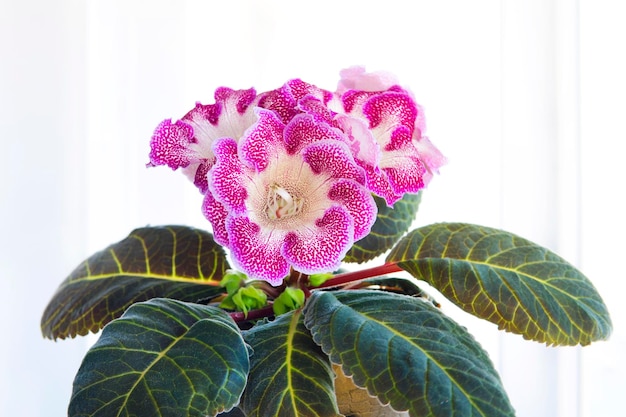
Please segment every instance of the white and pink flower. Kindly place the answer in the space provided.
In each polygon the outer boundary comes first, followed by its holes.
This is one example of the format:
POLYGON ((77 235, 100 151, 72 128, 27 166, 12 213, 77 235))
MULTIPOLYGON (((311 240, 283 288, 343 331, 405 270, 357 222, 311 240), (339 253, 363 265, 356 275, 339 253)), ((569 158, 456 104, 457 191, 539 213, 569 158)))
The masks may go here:
POLYGON ((426 186, 445 159, 423 134, 425 127, 423 113, 410 92, 400 87, 394 77, 386 73, 366 73, 363 68, 355 67, 343 71, 335 94, 295 78, 279 88, 257 95, 254 89, 236 91, 225 87, 215 90, 215 104, 205 105, 199 104, 179 121, 166 120, 157 127, 152 138, 149 166, 166 165, 173 169, 181 168, 204 194, 203 213, 212 225, 215 241, 228 248, 237 267, 251 277, 278 283, 293 270, 308 274, 332 271, 337 268, 351 246, 369 233, 376 218, 376 208, 373 195, 381 197, 391 206, 406 193, 416 193, 426 186))
POLYGON ((355 67, 342 71, 342 78, 338 84, 337 92, 339 104, 334 103, 336 114, 335 119, 337 123, 352 140, 362 145, 354 156, 367 173, 367 186, 376 194, 386 200, 387 204, 391 206, 406 193, 415 193, 426 187, 432 176, 445 162, 445 158, 423 134, 425 125, 422 108, 416 103, 411 93, 397 85, 394 77, 386 73, 366 73, 363 68, 355 67))
POLYGON ((216 163, 211 171, 209 184, 211 196, 205 199, 204 212, 213 224, 216 241, 229 248, 235 265, 250 276, 278 284, 289 272, 290 268, 308 274, 336 269, 352 244, 368 234, 376 216, 376 206, 370 192, 364 185, 365 173, 355 162, 339 131, 324 124, 311 123, 311 116, 304 114, 295 115, 286 126, 277 114, 265 109, 259 109, 257 122, 238 143, 232 139, 221 139, 215 145, 216 163))
POLYGON ((252 125, 256 120, 253 110, 254 104, 259 100, 254 89, 236 91, 225 87, 220 87, 214 92, 215 104, 204 105, 199 103, 181 119, 173 123, 171 119, 164 120, 155 130, 150 143, 151 147, 149 166, 166 165, 173 169, 182 168, 184 173, 193 180, 194 184, 205 194, 208 190, 207 173, 215 162, 212 146, 217 139, 225 137, 236 139, 241 137, 246 129, 252 125))

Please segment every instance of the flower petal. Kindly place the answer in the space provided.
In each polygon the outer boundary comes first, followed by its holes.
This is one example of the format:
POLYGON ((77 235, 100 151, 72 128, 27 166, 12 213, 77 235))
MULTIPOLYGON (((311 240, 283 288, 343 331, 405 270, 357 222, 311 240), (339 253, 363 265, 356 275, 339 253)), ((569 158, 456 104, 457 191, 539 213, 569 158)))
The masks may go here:
POLYGON ((340 76, 341 78, 338 84, 337 91, 340 95, 349 90, 378 91, 384 91, 390 88, 390 87, 399 84, 396 78, 393 74, 385 72, 377 72, 367 73, 364 67, 360 66, 354 66, 340 71, 340 76))
POLYGON ((284 84, 281 88, 264 93, 262 95, 259 101, 259 107, 269 110, 277 114, 280 119, 285 124, 301 111, 297 107, 297 101, 291 92, 289 87, 284 84))
POLYGON ((282 254, 295 270, 308 274, 332 271, 338 268, 343 258, 353 243, 354 229, 354 221, 346 209, 338 206, 333 206, 328 209, 321 218, 316 221, 314 228, 302 229, 288 233, 284 240, 284 245, 282 249, 282 254))
POLYGON ((414 140, 413 143, 417 150, 421 160, 422 160, 426 168, 423 180, 426 187, 431 180, 434 173, 438 173, 439 168, 446 164, 447 160, 443 154, 435 147, 427 137, 423 136, 418 140, 414 140))
POLYGON ((417 157, 410 155, 404 155, 400 152, 393 152, 389 159, 389 163, 380 169, 386 174, 392 189, 396 194, 401 196, 405 193, 416 193, 424 188, 423 176, 426 170, 421 160, 417 157))
POLYGON ((208 182, 207 175, 216 160, 212 149, 213 143, 219 138, 228 137, 238 140, 249 126, 256 122, 256 117, 252 109, 254 102, 258 100, 254 89, 242 90, 234 90, 225 87, 221 87, 216 90, 214 95, 216 103, 207 105, 199 103, 180 120, 173 124, 170 119, 164 121, 156 128, 151 141, 150 166, 161 165, 167 165, 174 169, 183 168, 184 174, 193 181, 203 194, 208 191, 208 182))
POLYGON ((150 161, 149 166, 166 165, 173 169, 189 166, 193 162, 197 162, 202 161, 203 157, 195 146, 194 131, 193 127, 189 124, 179 120, 172 124, 171 119, 166 119, 158 125, 154 132, 150 142, 151 150, 149 154, 150 161))
POLYGON ((338 126, 351 138, 350 147, 358 164, 364 168, 367 178, 366 182, 371 191, 382 197, 391 205, 405 194, 418 192, 427 185, 435 171, 445 163, 445 158, 427 139, 422 137, 425 126, 422 108, 415 102, 410 92, 397 85, 388 85, 364 72, 362 68, 353 68, 345 73, 345 82, 340 82, 341 101, 344 114, 339 113, 335 118, 338 126), (369 84, 370 90, 347 89, 357 87, 358 83, 369 84), (362 121, 368 123, 365 128, 356 121, 362 121), (383 91, 371 91, 376 88, 387 89, 383 91), (372 137, 378 147, 372 146, 372 137))
POLYGON ((275 285, 279 284, 289 271, 289 264, 280 252, 284 236, 277 232, 269 233, 262 232, 259 226, 244 216, 232 216, 227 219, 226 224, 230 241, 230 248, 233 261, 236 267, 247 274, 250 278, 266 280, 275 285))
POLYGON ((377 166, 366 164, 360 165, 363 167, 366 173, 366 185, 369 190, 386 201, 387 205, 391 207, 398 200, 402 198, 402 194, 395 192, 391 185, 386 171, 382 170, 377 166))
POLYGON ((242 159, 251 167, 258 171, 262 171, 269 165, 271 157, 278 152, 278 148, 284 148, 283 133, 285 126, 274 112, 264 109, 256 109, 258 120, 253 126, 248 129, 240 143, 240 154, 242 159))
POLYGON ((246 211, 245 201, 248 195, 244 183, 245 181, 244 168, 238 156, 237 142, 233 139, 226 138, 218 140, 215 144, 214 149, 217 158, 209 177, 209 187, 215 198, 223 204, 227 209, 237 213, 242 213, 246 211))
POLYGON ((334 97, 330 91, 324 90, 314 85, 305 82, 299 79, 293 79, 285 83, 281 88, 264 93, 259 101, 259 106, 272 111, 276 113, 285 124, 289 122, 293 117, 301 112, 301 108, 299 106, 300 100, 306 97, 314 97, 320 101, 325 105, 334 97))
POLYGON ((210 161, 206 160, 199 163, 193 163, 186 167, 182 168, 182 172, 188 179, 192 181, 203 195, 208 191, 208 173, 210 169, 213 165, 214 160, 210 161))
POLYGON ((334 118, 336 114, 328 105, 319 99, 311 95, 308 95, 299 100, 298 108, 305 113, 314 117, 316 121, 324 122, 333 127, 337 127, 334 118))
POLYGON ((213 231, 214 239, 218 244, 228 247, 230 243, 226 226, 226 220, 228 212, 224 206, 214 198, 211 193, 206 193, 202 205, 202 211, 205 217, 211 223, 213 231))
POLYGON ((312 84, 305 82, 300 79, 292 79, 286 83, 286 85, 297 102, 307 96, 312 96, 318 99, 325 104, 332 99, 333 95, 331 92, 320 88, 312 84))
POLYGON ((376 218, 377 212, 376 204, 370 192, 365 187, 350 180, 339 180, 333 184, 329 192, 328 197, 332 200, 339 203, 346 208, 353 219, 354 223, 354 241, 358 240, 364 237, 369 233, 376 218))
POLYGON ((349 147, 356 160, 362 161, 370 165, 376 166, 380 162, 381 154, 380 146, 367 126, 366 122, 360 119, 343 115, 337 115, 336 120, 338 125, 348 138, 349 147))
POLYGON ((363 169, 355 163, 353 156, 345 143, 334 140, 322 140, 317 142, 312 143, 302 150, 302 157, 309 165, 314 173, 319 174, 323 173, 334 179, 343 178, 352 179, 362 184, 365 182, 365 173, 363 169))
POLYGON ((399 125, 405 126, 413 131, 417 114, 417 106, 410 96, 401 93, 391 92, 386 92, 372 97, 363 104, 363 113, 370 122, 370 128, 374 129, 378 128, 382 133, 387 132, 399 125))
POLYGON ((326 139, 336 140, 342 142, 347 140, 346 136, 338 129, 334 128, 311 115, 305 114, 301 114, 294 117, 285 128, 284 134, 284 138, 286 149, 289 154, 294 154, 298 153, 305 147, 311 143, 326 139))
POLYGON ((196 107, 184 116, 183 120, 194 127, 196 141, 209 152, 213 142, 217 139, 224 137, 236 139, 240 138, 248 127, 256 121, 256 117, 253 111, 253 104, 257 98, 255 89, 235 90, 225 87, 220 87, 214 92, 215 103, 206 105, 196 102, 196 107))
POLYGON ((379 93, 357 90, 349 90, 341 95, 341 102, 343 106, 344 112, 350 114, 355 117, 361 117, 366 119, 362 112, 363 105, 367 102, 368 99, 374 96, 379 93))
MULTIPOLYGON (((256 92, 254 88, 243 90, 235 90, 225 87, 220 87, 214 92, 214 97, 217 103, 222 103, 224 112, 227 113, 226 117, 236 117, 233 111, 233 108, 239 115, 243 115, 247 111, 257 98, 256 92)), ((233 120, 227 120, 231 122, 233 120)))

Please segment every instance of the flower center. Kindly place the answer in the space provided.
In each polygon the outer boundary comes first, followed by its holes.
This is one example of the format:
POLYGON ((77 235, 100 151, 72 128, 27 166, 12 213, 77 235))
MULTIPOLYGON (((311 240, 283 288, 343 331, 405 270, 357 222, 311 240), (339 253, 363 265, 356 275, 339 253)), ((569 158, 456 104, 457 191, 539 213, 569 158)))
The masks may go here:
POLYGON ((304 204, 304 200, 301 198, 293 196, 284 188, 279 185, 274 183, 269 187, 265 209, 267 215, 270 220, 286 219, 294 216, 300 213, 304 204))

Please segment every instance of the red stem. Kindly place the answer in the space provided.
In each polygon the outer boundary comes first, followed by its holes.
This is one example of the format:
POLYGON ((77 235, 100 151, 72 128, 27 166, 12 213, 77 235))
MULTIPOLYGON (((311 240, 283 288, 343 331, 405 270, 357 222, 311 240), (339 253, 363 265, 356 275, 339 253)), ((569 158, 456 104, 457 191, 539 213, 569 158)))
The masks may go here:
POLYGON ((267 317, 273 314, 273 308, 271 304, 262 308, 254 310, 250 310, 247 315, 242 312, 234 312, 228 313, 235 322, 242 322, 267 317))
POLYGON ((336 275, 335 277, 326 281, 318 287, 313 289, 336 287, 373 277, 380 276, 390 273, 404 271, 395 263, 386 263, 386 264, 371 268, 348 272, 336 275))

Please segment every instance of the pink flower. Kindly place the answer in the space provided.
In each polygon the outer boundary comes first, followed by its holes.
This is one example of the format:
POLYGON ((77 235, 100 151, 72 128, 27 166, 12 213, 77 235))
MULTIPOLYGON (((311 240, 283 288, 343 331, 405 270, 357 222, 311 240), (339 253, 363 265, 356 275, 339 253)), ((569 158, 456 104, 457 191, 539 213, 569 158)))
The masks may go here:
POLYGON ((364 185, 366 172, 356 164, 341 131, 317 120, 312 115, 298 114, 291 115, 287 124, 283 123, 284 116, 266 109, 257 109, 258 121, 246 133, 239 143, 232 139, 219 139, 214 146, 216 162, 210 173, 209 180, 210 195, 205 198, 204 213, 212 223, 216 241, 230 249, 233 260, 237 267, 251 277, 278 283, 289 273, 290 268, 308 274, 331 271, 337 268, 345 254, 355 241, 367 235, 376 217, 376 206, 369 190, 364 185))
POLYGON ((292 79, 279 88, 257 95, 254 89, 236 91, 225 87, 215 90, 215 104, 199 104, 179 121, 164 120, 152 135, 149 166, 166 165, 173 169, 182 168, 204 195, 203 213, 212 225, 215 241, 229 249, 235 266, 251 277, 278 283, 293 270, 308 274, 335 270, 354 242, 368 235, 377 216, 373 194, 382 197, 391 206, 406 193, 416 193, 426 186, 445 159, 423 134, 425 127, 422 109, 415 101, 411 93, 398 85, 394 77, 386 73, 366 73, 363 68, 355 67, 343 71, 335 94, 298 79, 292 79))
POLYGON ((277 114, 283 123, 288 123, 295 115, 304 112, 301 106, 301 102, 311 99, 318 101, 325 107, 332 98, 334 94, 299 79, 291 79, 278 89, 261 94, 259 100, 259 106, 272 111, 277 114))
POLYGON ((356 149, 355 158, 367 173, 367 186, 376 194, 384 198, 390 206, 406 193, 416 193, 426 186, 434 174, 445 162, 445 158, 422 134, 425 128, 422 108, 415 101, 410 93, 395 83, 395 78, 385 73, 366 74, 363 68, 355 67, 342 71, 342 78, 338 85, 339 104, 334 103, 336 114, 335 119, 337 124, 350 138, 353 144, 352 149, 356 149))
POLYGON ((227 137, 237 140, 242 136, 245 130, 253 124, 256 120, 253 110, 257 97, 254 89, 236 91, 225 87, 220 87, 215 92, 215 104, 203 105, 199 103, 180 120, 172 123, 171 119, 164 120, 156 129, 150 142, 151 148, 149 166, 166 165, 173 169, 182 168, 184 173, 191 178, 202 193, 206 193, 208 189, 207 173, 215 162, 212 146, 217 139, 227 137))

